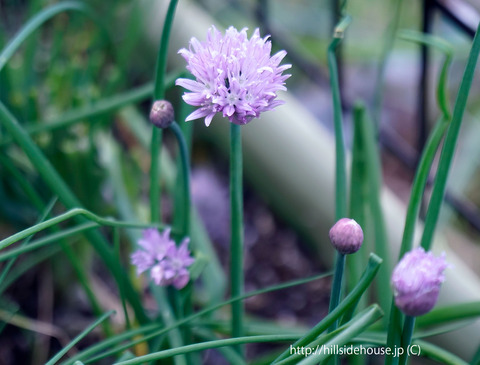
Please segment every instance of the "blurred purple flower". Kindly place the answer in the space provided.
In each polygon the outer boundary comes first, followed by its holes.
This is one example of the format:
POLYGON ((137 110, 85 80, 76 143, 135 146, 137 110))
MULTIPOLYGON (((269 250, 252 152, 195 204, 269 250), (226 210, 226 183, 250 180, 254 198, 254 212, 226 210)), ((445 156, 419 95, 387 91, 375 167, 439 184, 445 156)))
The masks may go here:
POLYGON ((131 255, 132 264, 137 267, 137 276, 150 269, 150 275, 155 284, 163 286, 174 285, 177 289, 181 289, 189 282, 189 274, 187 267, 193 264, 194 260, 190 255, 188 248, 189 238, 185 238, 178 248, 170 237, 170 229, 166 229, 162 234, 157 229, 151 228, 144 231, 142 238, 138 241, 140 248, 131 255))
POLYGON ((200 107, 187 117, 186 121, 197 119, 205 117, 206 127, 210 124, 214 115, 220 112, 233 123, 240 125, 246 124, 262 112, 271 110, 284 102, 276 99, 278 90, 285 90, 284 81, 291 75, 282 75, 283 71, 289 69, 291 65, 279 65, 287 51, 280 51, 271 57, 271 43, 267 37, 261 38, 257 28, 249 40, 247 36, 247 27, 239 31, 232 26, 227 29, 224 36, 212 25, 207 34, 207 42, 201 42, 193 37, 190 41, 190 48, 178 51, 188 63, 187 68, 196 79, 195 81, 181 78, 176 80, 176 84, 192 91, 183 95, 184 101, 188 104, 200 107))
POLYGON ((419 316, 429 312, 435 305, 439 294, 441 283, 445 280, 444 271, 448 266, 443 253, 442 257, 436 257, 430 252, 425 252, 423 248, 418 248, 406 253, 394 269, 391 280, 394 292, 395 304, 401 311, 410 316, 419 316))
POLYGON ((223 244, 228 244, 229 240, 229 234, 230 211, 228 185, 222 182, 213 169, 208 167, 199 167, 192 171, 191 181, 192 199, 207 230, 211 238, 218 243, 223 244))

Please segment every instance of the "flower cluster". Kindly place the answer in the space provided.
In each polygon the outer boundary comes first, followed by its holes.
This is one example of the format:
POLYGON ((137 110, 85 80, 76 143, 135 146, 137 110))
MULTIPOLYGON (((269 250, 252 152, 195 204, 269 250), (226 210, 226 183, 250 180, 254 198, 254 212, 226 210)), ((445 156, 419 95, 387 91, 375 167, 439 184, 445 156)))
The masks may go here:
POLYGON ((278 90, 286 90, 284 82, 290 75, 281 74, 292 65, 279 65, 286 54, 284 50, 271 57, 271 43, 267 37, 261 38, 258 28, 254 31, 253 36, 248 40, 246 27, 239 32, 234 26, 227 29, 224 36, 213 26, 208 31, 206 42, 201 42, 195 38, 191 38, 189 50, 182 48, 179 52, 188 63, 187 68, 195 77, 196 81, 179 78, 175 84, 192 91, 183 95, 184 102, 199 108, 187 117, 186 121, 205 117, 205 125, 209 125, 214 115, 220 112, 233 123, 240 125, 246 124, 262 113, 284 103, 276 99, 278 90))
POLYGON ((150 269, 150 275, 155 284, 163 286, 174 285, 177 289, 181 289, 186 286, 190 278, 188 269, 186 268, 193 264, 194 260, 190 255, 188 248, 189 238, 184 239, 181 244, 177 247, 175 243, 170 237, 170 228, 161 233, 156 229, 152 228, 144 231, 142 237, 138 242, 140 248, 131 255, 132 264, 137 267, 137 274, 139 275, 150 269))
POLYGON ((436 257, 430 252, 425 252, 423 248, 417 248, 404 255, 393 271, 391 282, 393 287, 396 306, 406 314, 412 316, 418 316, 429 312, 435 305, 439 294, 441 283, 445 280, 444 271, 448 266, 444 256, 436 257))

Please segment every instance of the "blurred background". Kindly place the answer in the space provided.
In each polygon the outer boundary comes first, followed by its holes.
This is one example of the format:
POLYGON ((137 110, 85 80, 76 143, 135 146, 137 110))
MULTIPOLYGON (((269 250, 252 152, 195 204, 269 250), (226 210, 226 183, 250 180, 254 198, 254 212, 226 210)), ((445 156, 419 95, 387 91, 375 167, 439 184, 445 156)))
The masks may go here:
MULTIPOLYGON (((156 54, 167 1, 118 1, 87 2, 94 11, 94 19, 75 12, 62 13, 46 23, 28 39, 0 72, 0 99, 25 127, 86 208, 102 216, 124 217, 117 193, 118 176, 139 220, 148 220, 149 127, 146 121, 150 106, 156 54), (83 116, 82 111, 97 107, 104 108, 93 118, 83 116)), ((259 130, 256 143, 246 141, 245 221, 247 253, 246 260, 247 291, 328 270, 333 250, 326 241, 326 231, 333 222, 333 170, 325 170, 326 180, 318 184, 308 174, 272 181, 292 167, 283 155, 297 151, 306 171, 334 158, 333 151, 319 145, 322 140, 331 141, 333 129, 331 96, 326 54, 341 2, 333 0, 250 0, 246 1, 194 0, 180 2, 169 55, 168 76, 180 77, 186 64, 176 51, 187 46, 191 35, 203 40, 207 31, 198 24, 215 22, 216 27, 259 28, 262 35, 270 34, 274 49, 289 52, 284 62, 292 64, 291 77, 287 82, 288 94, 279 97, 288 101, 277 113, 288 115, 307 115, 309 123, 294 118, 276 127, 288 134, 298 128, 319 138, 304 143, 312 145, 312 151, 325 148, 329 156, 304 154, 298 144, 277 145, 267 130, 259 130), (311 206, 294 197, 303 192, 307 198, 316 196, 311 206)), ((474 31, 480 19, 480 2, 471 0, 372 0, 348 2, 347 11, 353 19, 338 55, 347 147, 352 143, 352 109, 357 100, 365 103, 378 128, 384 184, 400 203, 407 203, 418 157, 439 114, 436 98, 436 84, 444 55, 396 37, 394 30, 409 29, 431 33, 450 42, 455 52, 448 85, 453 106, 474 31)), ((25 255, 12 266, 0 287, 0 364, 26 363, 39 364, 88 323, 93 315, 71 267, 62 258, 60 248, 51 246, 34 255, 25 255)), ((463 261, 479 274, 480 202, 479 83, 474 81, 442 215, 442 235, 452 242, 463 261)), ((185 129, 192 146, 192 191, 194 203, 210 237, 220 266, 228 270, 229 219, 228 214, 228 159, 224 123, 218 118, 208 130, 199 119, 185 129)), ((35 223, 42 208, 53 196, 21 150, 11 140, 8 134, 0 127, 0 236, 4 238, 35 223)), ((275 319, 281 323, 312 326, 327 313, 330 281, 323 280, 284 292, 248 299, 246 307, 252 316, 275 319)), ((4 48, 31 17, 56 1, 33 0, 27 1, 0 0, 0 49, 4 48)), ((113 284, 81 237, 75 247, 90 270, 94 291, 105 305, 119 306, 113 284)), ((166 168, 162 204, 164 221, 172 221, 174 214, 169 191, 176 163, 170 160, 170 170, 166 168)), ((189 109, 181 102, 182 89, 171 84, 167 96, 174 103, 178 116, 187 115, 189 109)), ((125 233, 122 259, 127 271, 132 241, 125 233)), ((176 152, 173 138, 167 133, 164 140, 168 155, 174 160, 176 152)), ((398 230, 403 229, 404 216, 397 216, 398 230)), ((252 345, 251 353, 265 351, 252 345)))

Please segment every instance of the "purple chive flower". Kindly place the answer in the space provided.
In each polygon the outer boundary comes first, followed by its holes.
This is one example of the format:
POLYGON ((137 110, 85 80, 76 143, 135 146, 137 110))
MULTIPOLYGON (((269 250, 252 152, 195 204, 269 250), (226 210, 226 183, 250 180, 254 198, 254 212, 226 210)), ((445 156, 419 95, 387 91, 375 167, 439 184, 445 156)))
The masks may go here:
POLYGON ((404 255, 393 271, 391 282, 393 287, 396 306, 403 312, 410 316, 419 316, 429 312, 435 305, 439 294, 441 283, 445 280, 444 271, 448 266, 444 256, 436 257, 430 252, 425 252, 423 248, 417 248, 404 255))
POLYGON ((186 268, 193 264, 194 260, 190 255, 188 248, 189 238, 184 239, 178 248, 170 237, 170 228, 161 233, 156 229, 151 228, 144 231, 142 238, 138 241, 140 248, 131 255, 132 264, 137 267, 137 276, 150 269, 150 275, 155 284, 163 286, 174 285, 177 289, 181 289, 189 282, 189 272, 186 268))
POLYGON ((334 226, 330 229, 329 233, 329 237, 333 246, 335 247, 337 251, 343 254, 351 254, 356 252, 360 249, 363 242, 364 237, 362 228, 355 220, 347 218, 342 218, 336 222, 334 226))
POLYGON ((189 49, 181 49, 179 52, 188 63, 187 68, 195 77, 196 81, 181 78, 176 80, 176 84, 192 92, 183 94, 183 99, 188 104, 200 107, 187 117, 186 121, 194 120, 205 117, 205 123, 207 127, 216 113, 221 113, 233 123, 240 125, 244 125, 260 115, 263 111, 271 110, 284 102, 276 99, 278 90, 286 90, 284 82, 291 75, 282 75, 283 71, 289 69, 291 65, 279 65, 287 51, 280 51, 271 57, 271 43, 267 37, 261 38, 258 28, 254 31, 253 36, 248 40, 246 27, 240 31, 232 27, 228 28, 224 35, 213 26, 208 30, 207 41, 201 42, 193 37, 190 41, 189 49))

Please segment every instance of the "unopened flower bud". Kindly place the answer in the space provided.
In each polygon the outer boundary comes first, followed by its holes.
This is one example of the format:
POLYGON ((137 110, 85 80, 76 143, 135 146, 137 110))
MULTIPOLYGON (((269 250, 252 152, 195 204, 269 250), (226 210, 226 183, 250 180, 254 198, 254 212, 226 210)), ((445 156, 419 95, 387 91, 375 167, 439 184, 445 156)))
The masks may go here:
POLYGON ((355 220, 347 218, 342 218, 336 222, 334 226, 330 229, 329 234, 330 240, 333 245, 337 251, 343 254, 351 254, 357 252, 360 248, 363 242, 364 237, 363 232, 361 227, 355 220))
POLYGON ((149 117, 151 123, 158 127, 163 129, 169 127, 173 123, 174 119, 174 110, 172 105, 169 101, 165 100, 156 100, 152 106, 151 111, 149 117))
POLYGON ((404 313, 410 316, 419 316, 428 313, 435 305, 437 301, 440 289, 441 283, 445 280, 444 271, 448 266, 444 256, 436 257, 430 252, 425 252, 423 248, 417 248, 407 253, 406 253, 394 269, 391 281, 394 293, 395 303, 398 308, 404 313))

